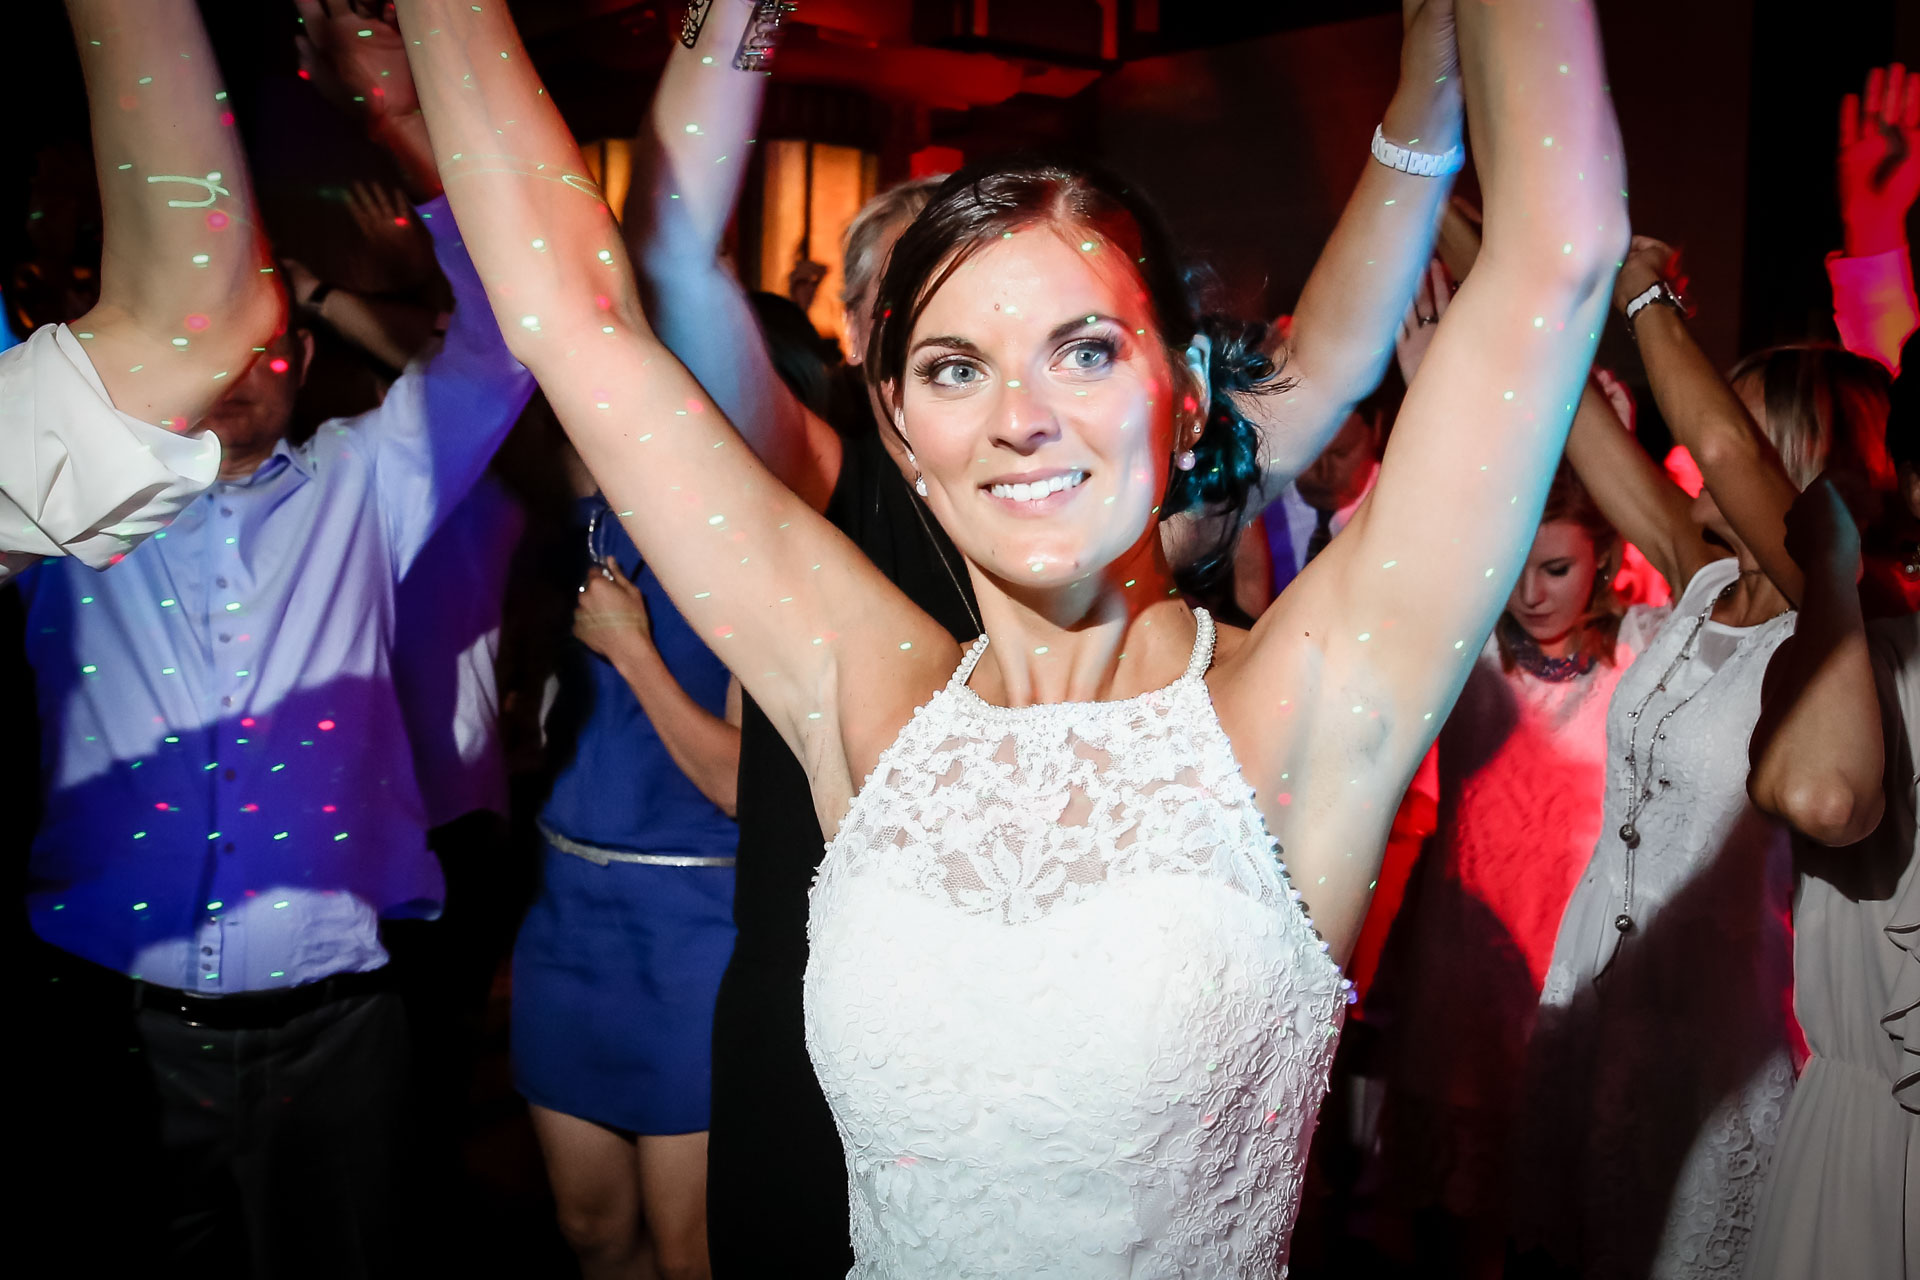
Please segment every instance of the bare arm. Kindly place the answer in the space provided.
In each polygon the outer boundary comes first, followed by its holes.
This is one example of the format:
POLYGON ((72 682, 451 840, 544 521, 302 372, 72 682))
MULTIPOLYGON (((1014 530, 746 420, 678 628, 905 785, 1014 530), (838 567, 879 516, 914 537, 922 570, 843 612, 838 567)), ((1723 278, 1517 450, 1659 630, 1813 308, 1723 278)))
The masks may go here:
MULTIPOLYGON (((1775 586, 1797 606, 1802 592, 1800 568, 1785 550, 1785 516, 1798 494, 1767 439, 1761 434, 1741 400, 1693 340, 1683 317, 1670 306, 1648 305, 1637 313, 1633 329, 1655 399, 1677 442, 1690 451, 1717 505, 1775 586)), ((1677 258, 1666 244, 1637 236, 1614 291, 1619 307, 1677 268, 1677 258)))
MULTIPOLYGON (((1314 267, 1295 308, 1285 373, 1299 384, 1281 395, 1241 397, 1238 407, 1262 430, 1262 482, 1248 509, 1256 512, 1274 499, 1320 454, 1359 401, 1375 389, 1393 355, 1393 335, 1431 254, 1436 223, 1452 186, 1452 177, 1413 177, 1366 157, 1359 182, 1314 267)), ((1407 5, 1400 83, 1381 123, 1388 141, 1427 153, 1444 153, 1461 141, 1462 112, 1452 0, 1407 5)))
POLYGON ((145 421, 183 430, 199 419, 242 373, 279 325, 285 309, 253 204, 249 174, 217 66, 193 0, 68 0, 68 9, 86 79, 104 231, 100 301, 71 328, 81 337, 116 409, 145 421))
POLYGON ((1897 63, 1868 73, 1864 95, 1846 94, 1842 100, 1838 146, 1837 182, 1844 237, 1844 252, 1828 259, 1837 330, 1848 349, 1873 357, 1898 374, 1903 344, 1920 324, 1920 302, 1916 301, 1906 229, 1907 218, 1920 193, 1920 77, 1897 63))
POLYGON ((1880 708, 1857 589, 1860 561, 1859 534, 1837 490, 1823 475, 1796 502, 1788 517, 1790 549, 1803 569, 1804 594, 1794 634, 1777 649, 1770 662, 1763 691, 1761 715, 1750 745, 1749 792, 1756 806, 1787 821, 1808 837, 1828 845, 1848 845, 1863 839, 1877 827, 1884 807, 1884 742, 1879 727, 1880 708))
POLYGON ((836 821, 860 775, 957 660, 958 646, 844 538, 757 460, 702 388, 660 343, 642 312, 617 228, 521 45, 504 5, 448 0, 402 0, 399 12, 428 126, 459 224, 514 354, 535 374, 586 465, 681 613, 744 683, 809 768, 823 812, 836 821))
POLYGON ((772 364, 748 298, 738 278, 720 258, 722 237, 740 195, 768 74, 734 68, 735 51, 755 5, 753 0, 716 0, 692 49, 676 41, 635 143, 634 176, 622 222, 646 309, 658 337, 699 382, 773 474, 816 510, 825 509, 840 468, 842 444, 836 432, 792 395, 772 364))
POLYGON ((1472 3, 1457 17, 1466 100, 1486 197, 1486 235, 1477 266, 1454 299, 1406 400, 1371 496, 1347 528, 1266 614, 1228 682, 1236 747, 1248 742, 1258 794, 1286 844, 1294 876, 1334 952, 1343 955, 1358 931, 1396 801, 1446 715, 1526 555, 1588 366, 1627 229, 1621 186, 1622 158, 1591 4, 1513 5, 1472 3))
POLYGON ((1620 422, 1601 390, 1590 381, 1583 388, 1565 455, 1607 521, 1629 542, 1638 547, 1668 583, 1676 599, 1699 568, 1727 554, 1707 542, 1689 513, 1691 498, 1671 480, 1620 422))
POLYGON ((437 315, 434 309, 416 303, 381 297, 370 297, 342 287, 327 287, 301 263, 283 258, 293 302, 308 314, 317 316, 341 336, 394 371, 404 369, 410 360, 434 338, 437 315))
MULTIPOLYGON (((735 812, 740 748, 739 716, 736 710, 729 718, 715 716, 688 694, 665 663, 653 641, 644 598, 638 588, 626 578, 612 557, 606 559, 607 576, 589 573, 575 613, 573 635, 615 667, 630 688, 680 771, 711 801, 731 817, 735 812)), ((730 690, 729 705, 735 704, 730 690)))

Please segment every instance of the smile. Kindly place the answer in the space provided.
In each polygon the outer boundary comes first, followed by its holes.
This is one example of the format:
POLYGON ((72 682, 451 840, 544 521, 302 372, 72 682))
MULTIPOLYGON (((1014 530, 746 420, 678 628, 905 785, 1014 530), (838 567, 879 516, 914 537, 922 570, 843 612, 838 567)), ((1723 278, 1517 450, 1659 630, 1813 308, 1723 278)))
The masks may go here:
POLYGON ((985 487, 993 497, 1009 501, 1022 503, 1039 501, 1058 493, 1078 487, 1088 478, 1088 472, 1076 470, 1026 482, 997 483, 985 487))

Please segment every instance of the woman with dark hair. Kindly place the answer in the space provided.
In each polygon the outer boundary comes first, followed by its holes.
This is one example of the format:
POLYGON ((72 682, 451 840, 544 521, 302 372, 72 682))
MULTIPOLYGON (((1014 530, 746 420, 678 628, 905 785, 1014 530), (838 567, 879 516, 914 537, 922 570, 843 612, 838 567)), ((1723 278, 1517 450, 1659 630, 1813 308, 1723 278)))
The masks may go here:
MULTIPOLYGON (((738 676, 804 761, 823 826, 837 831, 811 896, 807 1040, 847 1150, 856 1275, 1122 1274, 1267 1276, 1282 1264, 1345 995, 1338 964, 1357 934, 1395 800, 1430 742, 1518 570, 1588 361, 1625 231, 1619 146, 1590 5, 1470 6, 1457 13, 1460 70, 1482 153, 1489 239, 1480 272, 1458 295, 1404 408, 1369 506, 1249 633, 1222 628, 1180 601, 1157 524, 1195 502, 1231 509, 1254 479, 1252 431, 1223 407, 1276 381, 1245 328, 1196 316, 1169 248, 1136 192, 1082 169, 985 167, 953 177, 893 248, 866 362, 923 496, 963 559, 987 633, 964 652, 804 501, 778 484, 647 326, 610 219, 499 5, 404 0, 399 12, 450 191, 516 346, 676 606, 738 676)), ((1456 161, 1375 138, 1381 162, 1433 173, 1456 161)), ((1457 21, 1445 4, 1410 5, 1411 23, 1457 21)))

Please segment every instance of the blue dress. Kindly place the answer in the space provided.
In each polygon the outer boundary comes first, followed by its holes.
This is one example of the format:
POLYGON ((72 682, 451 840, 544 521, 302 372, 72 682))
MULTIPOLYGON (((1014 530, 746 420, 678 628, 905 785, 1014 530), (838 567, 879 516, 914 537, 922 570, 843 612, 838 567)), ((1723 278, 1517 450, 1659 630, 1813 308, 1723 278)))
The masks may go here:
MULTIPOLYGON (((540 821, 546 838, 541 889, 523 924, 514 950, 511 1051, 516 1087, 531 1103, 632 1134, 659 1135, 704 1131, 709 1127, 711 1039, 715 994, 732 949, 735 824, 680 772, 626 682, 607 661, 570 639, 559 672, 560 690, 546 721, 549 748, 560 763, 540 821)), ((651 620, 653 641, 669 671, 690 697, 715 715, 723 714, 729 673, 679 615, 616 521, 608 515, 596 527, 597 542, 640 587, 651 620)), ((583 553, 590 516, 606 504, 591 498, 577 510, 583 553)))

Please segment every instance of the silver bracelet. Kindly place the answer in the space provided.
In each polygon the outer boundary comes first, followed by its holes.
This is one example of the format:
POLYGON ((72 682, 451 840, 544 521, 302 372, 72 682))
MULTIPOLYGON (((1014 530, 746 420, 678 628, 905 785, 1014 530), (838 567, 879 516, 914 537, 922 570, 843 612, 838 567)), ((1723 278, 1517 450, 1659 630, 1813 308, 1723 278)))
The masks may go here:
POLYGON ((1437 154, 1414 151, 1386 141, 1382 126, 1376 126, 1371 145, 1371 153, 1376 160, 1391 169, 1422 177, 1435 177, 1453 174, 1465 166, 1465 149, 1457 144, 1444 153, 1437 154))
POLYGON ((797 5, 790 0, 757 0, 733 60, 733 66, 740 71, 765 71, 770 67, 777 41, 777 31, 785 17, 796 10, 797 5))

